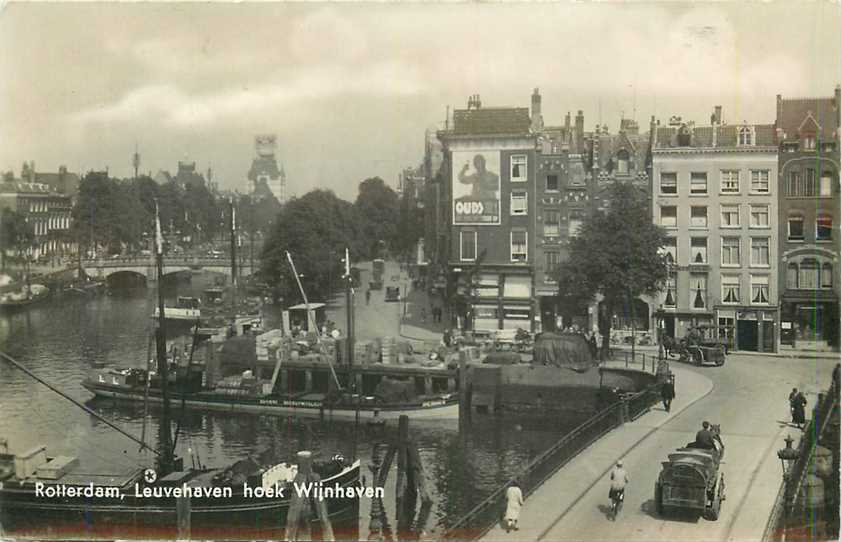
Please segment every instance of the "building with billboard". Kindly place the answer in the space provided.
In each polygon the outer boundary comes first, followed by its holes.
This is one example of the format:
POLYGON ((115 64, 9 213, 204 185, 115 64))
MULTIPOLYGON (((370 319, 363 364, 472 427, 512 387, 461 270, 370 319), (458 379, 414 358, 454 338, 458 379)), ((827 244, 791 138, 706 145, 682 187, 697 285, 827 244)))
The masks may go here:
POLYGON ((444 241, 446 248, 446 282, 450 291, 444 295, 451 303, 450 309, 462 328, 483 332, 494 332, 500 329, 533 329, 535 316, 534 297, 535 194, 536 136, 531 130, 532 120, 528 108, 484 108, 478 96, 470 96, 467 109, 454 110, 452 126, 438 133, 443 148, 442 185, 438 192, 446 212, 447 227, 444 241))

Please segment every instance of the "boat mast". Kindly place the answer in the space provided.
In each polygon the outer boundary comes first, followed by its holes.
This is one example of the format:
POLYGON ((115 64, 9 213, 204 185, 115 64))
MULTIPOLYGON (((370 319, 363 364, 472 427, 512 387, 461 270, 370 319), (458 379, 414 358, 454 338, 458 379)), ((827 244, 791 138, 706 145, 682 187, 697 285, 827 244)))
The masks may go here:
POLYGON ((231 274, 232 286, 236 289, 238 280, 237 279, 237 255, 236 251, 237 247, 236 222, 236 210, 233 198, 233 196, 229 199, 230 207, 230 233, 231 267, 231 274))
POLYGON ((347 340, 347 362, 349 367, 353 366, 354 348, 354 295, 355 293, 353 288, 349 252, 349 248, 345 248, 345 268, 346 296, 347 340))
MULTIPOLYGON (((309 303, 293 261, 291 254, 286 250, 286 256, 291 267, 298 287, 304 301, 306 311, 310 329, 314 330, 317 343, 320 345, 321 340, 319 331, 314 318, 311 313, 309 303)), ((337 377, 332 362, 327 358, 330 369, 338 390, 341 391, 343 388, 337 377)))
POLYGON ((169 365, 166 347, 165 309, 162 284, 163 278, 163 238, 161 229, 158 205, 156 200, 155 224, 156 230, 156 251, 155 255, 158 286, 158 307, 159 311, 158 326, 156 332, 156 348, 157 368, 161 381, 162 401, 163 399, 162 417, 160 424, 160 440, 159 444, 161 451, 159 458, 159 475, 166 475, 174 469, 174 453, 172 441, 169 395, 169 365))

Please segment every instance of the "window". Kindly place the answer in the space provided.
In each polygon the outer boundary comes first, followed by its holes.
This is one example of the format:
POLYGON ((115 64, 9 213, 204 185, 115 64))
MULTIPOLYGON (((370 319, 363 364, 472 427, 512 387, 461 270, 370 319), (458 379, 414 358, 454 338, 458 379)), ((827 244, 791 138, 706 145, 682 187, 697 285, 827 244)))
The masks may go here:
POLYGON ((576 236, 580 230, 582 226, 582 217, 580 211, 571 211, 569 217, 568 235, 572 237, 576 236))
POLYGON ((832 239, 832 217, 828 215, 818 215, 816 222, 816 241, 827 241, 832 239))
POLYGON ((814 150, 816 147, 816 138, 813 136, 806 136, 803 141, 803 148, 806 150, 814 150))
POLYGON ((769 290, 769 280, 768 276, 751 276, 751 302, 755 304, 768 304, 770 299, 769 290))
POLYGON ((662 206, 660 209, 661 214, 661 218, 660 222, 661 226, 666 227, 677 227, 677 206, 662 206))
POLYGON ((796 215, 788 217, 788 240, 804 240, 804 220, 803 216, 796 215))
POLYGON ((671 265, 675 265, 677 262, 677 238, 673 237, 668 237, 670 238, 666 238, 665 243, 663 247, 663 255, 665 259, 667 264, 671 265))
POLYGON ((527 262, 527 231, 511 231, 511 262, 527 262))
POLYGON ((707 172, 692 172, 690 178, 690 194, 707 194, 707 172))
POLYGON ((669 273, 666 280, 666 293, 664 301, 664 306, 669 307, 674 307, 676 304, 676 277, 674 273, 669 273))
POLYGON ((560 236, 560 211, 548 209, 544 211, 544 236, 560 236))
POLYGON ((827 262, 828 263, 823 263, 821 271, 821 288, 832 288, 833 282, 833 269, 832 264, 827 262))
POLYGON ((770 261, 770 243, 769 238, 765 237, 761 238, 751 238, 751 266, 768 266, 770 261))
POLYGON ((738 170, 722 170, 720 177, 721 180, 720 185, 720 192, 723 194, 738 194, 740 190, 739 185, 740 178, 738 170))
POLYGON ((560 263, 560 253, 556 251, 545 251, 546 265, 546 269, 547 281, 554 281, 555 279, 554 275, 558 270, 560 263))
POLYGON ((660 175, 660 190, 661 194, 672 195, 677 194, 677 173, 673 172, 662 172, 660 175))
POLYGON ((691 226, 697 228, 707 228, 707 206, 692 206, 691 209, 691 226))
POLYGON ((692 274, 690 277, 690 292, 692 301, 691 304, 692 308, 698 309, 702 309, 706 308, 706 287, 707 279, 706 275, 692 274))
POLYGON ((770 214, 768 205, 751 205, 750 211, 751 213, 750 226, 753 228, 769 228, 769 218, 770 214))
POLYGON ((559 180, 557 175, 548 175, 546 179, 546 191, 559 191, 559 180))
POLYGON ((511 215, 527 215, 527 192, 519 190, 512 190, 510 198, 511 198, 511 215))
POLYGON ((767 194, 770 190, 770 170, 751 170, 751 193, 767 194))
POLYGON ((788 177, 788 185, 787 183, 788 192, 787 192, 789 196, 800 196, 802 190, 800 172, 798 171, 790 171, 788 177))
POLYGON ((527 179, 527 159, 526 155, 512 155, 510 159, 510 178, 511 182, 525 182, 527 179))
POLYGON ((737 237, 722 237, 722 245, 721 264, 724 266, 736 266, 740 265, 740 239, 737 237))
POLYGON ((464 261, 475 261, 477 253, 477 232, 473 231, 460 231, 460 259, 464 261))
POLYGON ((738 137, 738 146, 749 146, 753 145, 753 127, 744 126, 739 128, 738 137))
POLYGON ((822 173, 820 180, 819 192, 820 196, 825 197, 832 197, 832 175, 829 173, 822 173))
POLYGON ((707 264, 707 238, 703 237, 695 237, 691 239, 691 255, 690 264, 707 264))
POLYGON ((722 302, 732 304, 740 302, 740 289, 739 276, 723 275, 721 278, 722 298, 722 302))
POLYGON ((804 259, 800 265, 798 289, 817 289, 819 286, 819 269, 818 262, 813 259, 804 259))
POLYGON ((787 268, 786 281, 786 287, 789 289, 797 289, 799 282, 799 266, 795 263, 790 263, 787 268))
POLYGON ((721 228, 736 228, 740 226, 739 205, 721 205, 721 228))
POLYGON ((807 196, 813 196, 817 195, 817 187, 815 171, 813 168, 807 168, 805 172, 805 191, 807 196))

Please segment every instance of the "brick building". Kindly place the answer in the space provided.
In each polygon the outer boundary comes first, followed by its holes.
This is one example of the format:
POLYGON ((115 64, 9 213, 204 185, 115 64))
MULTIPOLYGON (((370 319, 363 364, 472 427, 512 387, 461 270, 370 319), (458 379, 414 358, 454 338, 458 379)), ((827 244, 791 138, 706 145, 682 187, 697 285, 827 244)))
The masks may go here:
POLYGON ((841 245, 839 226, 841 219, 841 188, 839 184, 839 152, 841 117, 841 86, 837 86, 833 97, 817 98, 784 98, 777 96, 776 107, 777 113, 776 126, 779 143, 779 248, 781 272, 778 281, 781 300, 781 344, 785 348, 839 349, 839 298, 841 291, 839 276, 841 245))
POLYGON ((669 126, 655 127, 652 167, 652 214, 654 222, 667 230, 669 243, 663 249, 673 264, 665 291, 659 296, 657 313, 667 336, 681 338, 691 326, 708 326, 734 349, 775 352, 778 338, 777 244, 777 148, 774 126, 746 124, 727 125, 722 122, 721 107, 716 107, 709 126, 696 126, 674 117, 669 126))
POLYGON ((72 201, 70 196, 55 191, 48 184, 17 181, 0 181, 0 212, 10 209, 22 214, 33 229, 35 236, 35 243, 31 250, 32 258, 38 258, 44 256, 64 256, 75 252, 75 244, 70 236, 72 201))
POLYGON ((533 329, 535 312, 533 304, 534 280, 536 212, 535 189, 536 141, 528 108, 484 108, 477 96, 471 96, 467 109, 454 110, 452 127, 437 133, 443 147, 442 181, 438 190, 440 210, 445 210, 447 223, 441 248, 445 247, 448 284, 457 286, 456 292, 472 301, 451 307, 461 327, 489 333, 499 329, 533 329), (478 262, 479 270, 471 285, 464 280, 478 262))

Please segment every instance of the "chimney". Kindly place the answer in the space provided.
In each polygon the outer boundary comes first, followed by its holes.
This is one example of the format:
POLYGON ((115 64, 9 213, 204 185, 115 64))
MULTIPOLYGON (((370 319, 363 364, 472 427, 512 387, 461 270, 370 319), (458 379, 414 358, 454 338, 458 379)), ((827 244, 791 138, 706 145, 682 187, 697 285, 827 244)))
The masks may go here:
POLYGON ((539 88, 535 88, 531 97, 531 128, 533 132, 537 132, 543 130, 543 122, 541 108, 541 96, 539 92, 539 88))
POLYGON ((575 138, 576 152, 579 153, 583 152, 584 119, 583 112, 582 110, 578 110, 575 120, 575 138))
POLYGON ((570 112, 567 112, 567 113, 565 117, 565 129, 568 133, 571 125, 571 119, 570 112))

